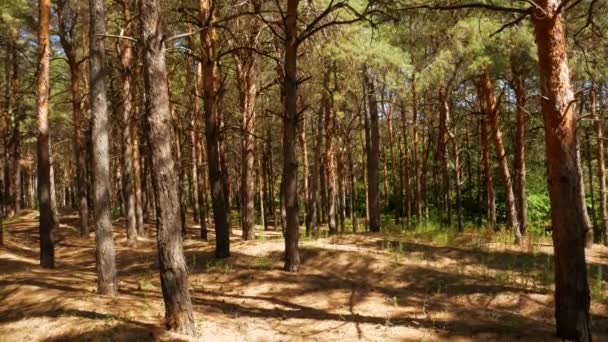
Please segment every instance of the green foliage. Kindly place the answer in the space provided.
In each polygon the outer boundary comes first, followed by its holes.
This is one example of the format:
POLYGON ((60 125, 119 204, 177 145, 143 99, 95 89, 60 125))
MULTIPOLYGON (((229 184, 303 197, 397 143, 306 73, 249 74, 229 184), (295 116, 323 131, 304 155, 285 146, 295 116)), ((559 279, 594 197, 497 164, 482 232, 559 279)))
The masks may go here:
POLYGON ((407 78, 412 70, 407 51, 402 48, 396 39, 398 37, 399 31, 394 28, 384 26, 380 28, 372 28, 367 25, 359 24, 346 27, 337 34, 336 39, 331 45, 327 47, 327 51, 332 58, 343 63, 350 63, 354 62, 359 66, 365 65, 382 73, 386 79, 385 82, 388 86, 394 89, 398 89, 402 87, 403 79, 407 78))
POLYGON ((548 195, 545 193, 534 193, 527 196, 528 211, 527 212, 529 221, 534 223, 545 222, 550 219, 550 201, 548 195))

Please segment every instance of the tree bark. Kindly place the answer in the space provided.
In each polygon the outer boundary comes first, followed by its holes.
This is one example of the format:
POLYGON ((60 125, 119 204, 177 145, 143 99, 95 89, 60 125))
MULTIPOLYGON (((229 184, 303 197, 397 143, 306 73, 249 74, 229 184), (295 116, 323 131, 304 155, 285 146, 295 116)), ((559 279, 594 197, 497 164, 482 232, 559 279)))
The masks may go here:
POLYGON ((20 130, 22 117, 22 93, 20 89, 20 76, 17 41, 19 36, 19 30, 11 27, 10 38, 11 69, 10 82, 8 86, 11 90, 13 99, 14 105, 8 106, 7 111, 8 115, 12 114, 13 118, 12 127, 12 132, 10 140, 10 149, 11 165, 9 178, 11 190, 10 194, 11 210, 14 215, 19 215, 21 211, 21 166, 20 162, 21 158, 21 134, 20 130))
POLYGON ((525 111, 526 97, 524 85, 524 80, 520 75, 516 75, 514 81, 514 87, 516 99, 516 138, 515 147, 516 151, 515 156, 516 178, 515 185, 515 192, 517 208, 518 219, 520 226, 521 234, 525 236, 527 228, 527 212, 526 187, 526 165, 525 132, 526 124, 525 111))
MULTIPOLYGON (((394 105, 390 101, 390 96, 389 99, 389 108, 385 112, 387 120, 387 130, 391 170, 391 185, 393 200, 395 204, 395 209, 394 213, 395 217, 395 222, 399 223, 402 215, 403 214, 407 215, 407 210, 403 210, 406 206, 403 196, 403 189, 405 185, 403 173, 404 168, 402 167, 403 161, 403 156, 401 144, 399 144, 401 155, 399 166, 396 161, 394 148, 393 129, 393 121, 394 105), (400 175, 399 180, 397 177, 397 170, 400 170, 400 175)), ((405 124, 403 119, 402 122, 402 130, 405 131, 405 124)))
POLYGON ((285 108, 283 122, 283 172, 281 185, 282 203, 285 209, 285 264, 284 269, 289 272, 297 272, 300 266, 300 259, 298 247, 299 233, 297 184, 298 162, 296 151, 298 119, 297 102, 298 83, 297 74, 298 31, 297 24, 299 0, 287 0, 287 10, 285 14, 284 67, 283 91, 285 108))
POLYGON ((505 193, 505 207, 507 219, 507 227, 513 230, 515 237, 515 243, 519 245, 523 242, 519 224, 512 182, 508 166, 505 149, 502 137, 502 133, 499 127, 498 118, 498 110, 494 95, 493 83, 488 70, 486 70, 481 79, 481 86, 483 91, 485 106, 485 111, 490 123, 491 131, 496 151, 496 155, 498 160, 500 173, 503 182, 505 193))
MULTIPOLYGON (((133 113, 132 72, 133 56, 132 43, 127 40, 121 40, 117 47, 119 51, 121 66, 121 87, 123 120, 122 135, 122 151, 123 155, 122 160, 122 189, 126 207, 127 229, 127 243, 132 246, 136 244, 138 235, 136 209, 136 197, 134 183, 133 161, 132 150, 133 152, 131 129, 131 124, 133 113)), ((131 33, 129 0, 122 0, 123 8, 123 14, 126 24, 125 34, 130 35, 131 33)))
POLYGON ((419 171, 420 173, 419 158, 419 146, 418 123, 418 106, 416 89, 415 76, 412 79, 412 119, 413 141, 413 154, 412 154, 414 166, 414 204, 416 219, 418 220, 422 217, 421 202, 421 189, 420 178, 419 171))
POLYGON ((220 150, 220 120, 217 107, 217 93, 219 86, 219 68, 217 59, 216 34, 213 26, 214 16, 212 12, 213 0, 199 0, 199 7, 200 20, 206 25, 200 34, 203 51, 202 75, 202 84, 204 103, 205 129, 207 144, 207 158, 211 191, 216 237, 216 258, 226 258, 230 256, 230 217, 225 184, 223 178, 226 176, 222 167, 222 158, 220 150))
POLYGON ((336 189, 334 150, 335 119, 335 115, 333 95, 333 91, 330 87, 330 80, 332 68, 328 63, 325 67, 323 86, 324 86, 322 100, 323 104, 324 124, 325 148, 323 157, 325 168, 324 167, 327 193, 327 210, 329 234, 337 234, 336 198, 337 196, 336 189))
POLYGON ((556 0, 542 0, 537 2, 539 7, 535 8, 532 15, 538 51, 542 110, 544 122, 548 183, 550 199, 555 261, 555 313, 558 338, 580 341, 592 341, 589 314, 590 296, 586 270, 585 251, 585 233, 589 228, 581 183, 581 173, 577 143, 574 96, 570 83, 570 74, 567 55, 566 22, 563 12, 557 12, 560 2, 556 0))
POLYGON ((491 229, 496 229, 496 209, 495 196, 492 171, 491 166, 489 142, 488 141, 488 121, 485 114, 483 114, 485 102, 481 85, 478 94, 478 99, 480 103, 480 109, 482 113, 480 117, 480 141, 483 152, 483 158, 484 178, 486 190, 486 216, 488 227, 491 229))
POLYGON ((76 171, 76 183, 78 199, 78 206, 80 222, 80 230, 81 236, 89 236, 88 215, 87 180, 86 181, 87 163, 87 155, 85 138, 84 133, 84 118, 81 107, 82 97, 80 87, 81 70, 78 64, 76 47, 74 41, 69 38, 73 34, 74 26, 73 22, 69 27, 65 17, 66 1, 62 0, 57 2, 57 15, 60 41, 66 56, 69 65, 71 86, 72 116, 74 128, 73 142, 76 171))
POLYGON ((355 184, 355 174, 354 163, 352 153, 352 144, 349 138, 346 142, 347 155, 348 161, 349 176, 350 198, 350 215, 352 227, 353 232, 356 233, 358 228, 356 204, 357 202, 357 196, 355 184))
MULTIPOLYGON (((254 204, 255 187, 254 172, 255 152, 254 137, 256 122, 256 112, 255 108, 256 104, 257 88, 257 66, 255 53, 248 49, 237 55, 236 70, 238 84, 239 98, 239 102, 241 113, 241 182, 240 186, 241 196, 241 216, 242 236, 243 240, 251 240, 255 238, 254 230, 255 202, 254 204)), ((254 48, 260 28, 257 24, 254 28, 250 28, 247 39, 247 45, 254 48)), ((261 4, 258 2, 253 3, 253 12, 259 12, 261 4)))
POLYGON ((54 268, 54 244, 52 235, 56 224, 52 210, 51 199, 50 147, 48 111, 49 99, 50 42, 49 32, 51 9, 51 0, 39 0, 39 20, 38 43, 38 69, 37 92, 37 119, 38 137, 37 148, 38 198, 40 215, 39 216, 40 251, 40 263, 43 268, 54 268))
POLYGON ((8 217, 12 217, 16 214, 13 201, 14 193, 13 164, 11 152, 12 146, 12 142, 10 137, 11 115, 13 111, 13 71, 14 59, 16 55, 15 45, 15 40, 16 30, 11 29, 6 51, 5 72, 5 102, 4 100, 5 110, 3 124, 2 137, 4 144, 3 159, 4 163, 3 178, 4 191, 3 192, 6 199, 5 203, 8 217))
POLYGON ((448 99, 448 88, 445 91, 441 92, 440 96, 442 100, 440 111, 438 146, 438 158, 440 163, 442 179, 442 203, 444 212, 447 213, 447 225, 451 226, 452 222, 451 215, 451 205, 450 186, 449 167, 448 144, 448 129, 450 118, 450 111, 448 99))
MULTIPOLYGON (((203 241, 208 239, 207 232, 207 180, 204 167, 205 155, 205 149, 203 145, 202 128, 199 122, 201 120, 196 120, 194 128, 195 130, 196 148, 195 152, 196 156, 196 168, 197 174, 196 179, 198 183, 197 187, 198 195, 198 209, 200 232, 200 237, 203 241)), ((202 76, 202 64, 199 62, 196 63, 196 71, 194 83, 195 109, 197 117, 201 115, 200 106, 200 87, 202 76)))
POLYGON ((101 35, 105 34, 104 11, 104 4, 102 0, 90 0, 90 35, 89 40, 90 44, 89 71, 90 97, 91 111, 93 119, 92 132, 94 167, 94 199, 96 234, 96 261, 98 280, 98 293, 112 296, 117 293, 117 286, 115 258, 115 250, 112 232, 110 196, 110 178, 109 131, 106 91, 104 82, 105 76, 105 44, 101 35))
POLYGON ((605 236, 605 241, 608 241, 608 215, 606 193, 606 189, 604 148, 603 127, 603 120, 599 115, 597 110, 596 89, 596 85, 592 83, 592 87, 590 93, 590 99, 591 113, 595 124, 596 142, 597 147, 596 154, 597 152, 598 178, 600 195, 600 205, 599 209, 602 221, 602 229, 605 236))
POLYGON ((380 206, 379 171, 379 153, 380 155, 378 119, 379 120, 374 81, 366 67, 364 73, 364 80, 366 87, 366 94, 368 99, 369 121, 369 146, 367 150, 367 169, 368 185, 369 207, 369 230, 372 232, 380 232, 380 206))
POLYGON ((144 57, 144 77, 147 96, 146 101, 150 132, 149 139, 152 161, 152 174, 157 210, 156 222, 157 226, 157 240, 161 285, 165 308, 165 324, 167 329, 190 336, 195 335, 195 328, 189 289, 189 281, 183 249, 178 191, 178 180, 170 145, 174 139, 170 123, 169 92, 165 62, 160 13, 160 0, 142 0, 140 5, 143 27, 144 57))
MULTIPOLYGON (((304 199, 306 215, 310 212, 310 191, 309 182, 310 178, 309 173, 308 148, 307 144, 306 123, 306 117, 303 113, 301 124, 299 139, 302 151, 303 175, 303 187, 304 199)), ((306 234, 309 235, 308 226, 306 234)))
MULTIPOLYGON (((129 123, 132 147, 131 155, 133 168, 133 177, 135 197, 135 209, 138 233, 138 237, 148 235, 144 223, 144 214, 143 199, 142 182, 145 182, 145 177, 142 181, 142 172, 141 168, 142 162, 139 133, 139 129, 141 122, 142 113, 145 113, 145 97, 144 86, 142 85, 141 68, 137 65, 134 69, 134 77, 136 89, 133 93, 138 95, 135 102, 136 106, 129 123)), ((138 60, 142 55, 141 49, 136 49, 138 60)))
POLYGON ((316 127, 313 122, 313 137, 315 137, 315 143, 313 149, 313 159, 314 163, 312 169, 310 180, 309 200, 307 205, 306 222, 306 235, 309 236, 310 234, 317 233, 319 229, 318 223, 319 215, 317 208, 318 207, 320 183, 320 176, 321 148, 323 140, 322 131, 324 115, 317 115, 316 127))

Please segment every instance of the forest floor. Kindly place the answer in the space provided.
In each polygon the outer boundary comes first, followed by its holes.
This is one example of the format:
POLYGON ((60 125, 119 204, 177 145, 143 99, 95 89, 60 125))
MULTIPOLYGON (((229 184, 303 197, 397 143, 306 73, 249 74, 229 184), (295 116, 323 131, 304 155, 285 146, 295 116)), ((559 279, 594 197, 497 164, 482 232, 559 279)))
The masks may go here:
MULTIPOLYGON (((199 335, 196 340, 210 341, 554 341, 551 244, 548 239, 528 240, 525 246, 516 248, 486 233, 434 236, 424 232, 408 232, 401 234, 353 234, 301 241, 302 268, 297 274, 283 272, 281 257, 284 246, 280 232, 259 232, 256 241, 240 241, 240 230, 233 230, 232 257, 226 261, 213 258, 214 243, 197 240, 197 225, 189 221, 189 236, 185 243, 194 311, 199 335)), ((63 216, 61 225, 56 234, 56 270, 45 270, 38 266, 37 212, 28 212, 5 223, 6 246, 0 248, 0 341, 180 341, 189 339, 165 332, 162 328, 163 307, 160 289, 154 238, 141 239, 135 250, 127 246, 122 221, 115 221, 115 235, 120 294, 113 298, 96 295, 96 281, 93 234, 87 239, 81 238, 75 228, 77 217, 72 215, 63 216)), ((593 327, 596 341, 608 341, 608 248, 597 245, 587 252, 592 299, 593 327)))

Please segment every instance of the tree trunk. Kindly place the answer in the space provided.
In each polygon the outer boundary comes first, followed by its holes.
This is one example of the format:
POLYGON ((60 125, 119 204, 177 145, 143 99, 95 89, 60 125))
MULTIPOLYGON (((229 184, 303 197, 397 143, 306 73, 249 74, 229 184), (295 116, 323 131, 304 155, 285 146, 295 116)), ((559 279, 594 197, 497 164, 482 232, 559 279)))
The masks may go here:
POLYGON ((419 157, 418 155, 419 151, 418 120, 418 108, 415 77, 412 77, 412 119, 413 141, 413 154, 412 154, 414 166, 414 204, 416 219, 419 220, 422 215, 421 206, 421 196, 420 194, 421 190, 420 177, 419 173, 420 169, 419 164, 419 157))
POLYGON ((216 235, 216 258, 226 258, 230 256, 230 220, 228 202, 224 180, 225 175, 222 166, 222 158, 220 150, 220 120, 217 108, 217 93, 219 86, 219 75, 216 46, 216 30, 212 27, 214 16, 211 12, 213 5, 212 0, 199 0, 200 20, 208 26, 201 31, 201 42, 203 50, 202 77, 202 84, 204 103, 205 129, 207 144, 207 155, 209 183, 211 188, 211 194, 216 235))
POLYGON ((349 173, 350 200, 350 215, 352 227, 353 232, 356 233, 358 228, 356 204, 357 202, 357 196, 355 184, 355 176, 354 163, 352 153, 352 147, 351 142, 349 139, 346 143, 348 163, 349 173))
POLYGON ((72 114, 74 129, 73 143, 75 164, 76 168, 76 182, 78 198, 78 206, 80 222, 80 230, 81 236, 89 236, 88 215, 87 182, 86 176, 87 168, 87 156, 84 127, 84 117, 81 107, 82 97, 80 87, 81 70, 78 64, 75 42, 69 38, 74 29, 74 22, 69 27, 65 17, 65 11, 66 1, 59 1, 57 7, 57 13, 60 41, 66 56, 69 65, 71 78, 72 114))
MULTIPOLYGON (((403 170, 403 167, 398 167, 396 162, 394 149, 393 128, 393 104, 389 103, 390 107, 386 110, 388 142, 391 166, 391 184, 393 200, 395 204, 395 209, 394 213, 395 217, 395 222, 399 223, 402 215, 407 213, 403 210, 405 204, 403 200, 404 177, 401 171, 401 177, 397 178, 397 169, 399 170, 403 170)), ((401 157, 399 165, 403 164, 403 160, 401 157)), ((403 126, 402 130, 405 130, 405 126, 403 126)))
MULTIPOLYGON (((9 171, 10 161, 8 154, 9 148, 8 140, 9 136, 8 132, 9 126, 9 120, 7 108, 0 107, 0 144, 2 148, 2 154, 0 154, 0 190, 1 194, 0 199, 0 210, 2 215, 8 214, 7 202, 8 190, 7 184, 9 171)), ((6 52, 5 71, 5 75, 7 79, 5 83, 7 86, 9 83, 8 79, 10 74, 10 54, 6 52)), ((10 96, 9 92, 10 87, 6 86, 5 87, 4 101, 0 103, 5 106, 8 104, 10 96)))
POLYGON ((282 205, 285 209, 285 264, 284 269, 289 272, 297 272, 300 266, 300 259, 298 247, 299 233, 297 184, 298 162, 296 151, 298 118, 297 103, 298 82, 297 75, 297 68, 298 34, 297 21, 299 0, 287 0, 287 9, 284 22, 285 28, 285 41, 283 93, 285 106, 283 122, 283 172, 281 186, 282 205))
POLYGON ((324 115, 317 115, 317 120, 316 127, 313 122, 313 135, 315 138, 315 142, 313 150, 313 158, 314 162, 311 175, 309 201, 307 205, 306 222, 306 234, 307 236, 313 233, 317 233, 319 229, 318 225, 319 213, 317 209, 319 198, 319 191, 321 182, 320 177, 321 148, 323 139, 322 132, 324 115))
POLYGON ((515 187, 515 191, 518 219, 522 235, 526 235, 527 225, 527 214, 526 185, 525 137, 525 130, 526 124, 525 111, 526 97, 524 85, 524 79, 517 75, 514 81, 514 87, 516 99, 516 140, 515 147, 516 151, 515 156, 516 178, 515 187))
MULTIPOLYGON (((202 128, 199 122, 201 120, 195 120, 195 125, 193 129, 195 129, 196 149, 195 148, 196 161, 196 170, 197 189, 198 193, 197 197, 198 201, 198 211, 200 230, 200 236, 202 240, 208 240, 207 231, 207 180, 204 167, 205 153, 205 149, 203 145, 202 128)), ((196 64, 196 72, 194 82, 195 109, 197 117, 201 115, 200 108, 200 103, 199 99, 200 95, 200 87, 202 76, 202 64, 198 61, 196 64)))
POLYGON ((14 193, 13 176, 13 164, 11 152, 12 143, 9 132, 11 124, 10 117, 13 110, 13 74, 14 72, 13 67, 16 54, 15 41, 16 30, 12 29, 10 33, 10 37, 7 48, 5 66, 5 75, 6 79, 5 88, 5 108, 3 133, 2 137, 4 144, 3 158, 4 162, 3 178, 4 190, 4 195, 6 198, 6 202, 7 216, 12 218, 15 214, 15 210, 13 200, 14 193))
POLYGON ((367 157, 369 209, 369 230, 372 232, 380 232, 380 206, 379 171, 379 157, 380 151, 379 147, 378 108, 376 98, 374 82, 367 68, 364 71, 364 80, 366 87, 366 94, 368 98, 369 122, 369 146, 367 150, 367 157))
POLYGON ((442 179, 442 203, 444 212, 447 213, 447 225, 451 227, 451 206, 450 185, 449 168, 448 143, 447 139, 448 137, 448 129, 450 117, 448 98, 448 91, 447 89, 440 94, 442 101, 440 111, 439 131, 438 142, 438 158, 440 163, 442 179))
POLYGON ((590 297, 586 271, 585 250, 585 233, 589 228, 586 216, 577 143, 574 97, 570 83, 570 74, 567 55, 566 24, 564 14, 555 12, 560 6, 558 0, 541 0, 532 15, 539 57, 540 86, 542 93, 542 109, 544 121, 548 183, 550 199, 555 261, 555 313, 558 338, 580 341, 591 341, 590 317, 589 313, 590 297))
POLYGON ((324 122, 325 150, 323 154, 325 170, 325 177, 327 193, 327 210, 329 234, 337 234, 336 206, 336 185, 334 153, 333 149, 334 141, 333 137, 335 133, 335 112, 333 96, 333 92, 330 88, 330 79, 332 68, 326 64, 323 84, 324 86, 322 100, 323 104, 324 122))
POLYGON ((453 147, 454 159, 454 168, 455 178, 454 182, 455 184, 456 200, 457 222, 458 231, 461 232, 464 230, 463 214, 462 207, 461 181, 461 169, 460 150, 456 138, 453 134, 451 137, 453 147))
MULTIPOLYGON (((595 197, 593 177, 593 155, 591 145, 591 135, 592 127, 589 127, 585 132, 585 147, 584 154, 586 157, 588 173, 589 186, 591 210, 591 217, 593 226, 597 226, 597 219, 595 205, 595 197)), ((581 175, 584 176, 584 174, 581 175)))
MULTIPOLYGON (((136 89, 133 93, 138 95, 135 102, 136 106, 129 123, 132 147, 132 151, 131 155, 133 168, 133 177, 135 197, 135 209, 137 224, 138 236, 143 236, 148 235, 144 223, 144 214, 142 182, 145 182, 145 176, 143 180, 141 168, 142 163, 139 133, 139 129, 141 122, 142 113, 146 113, 145 106, 145 94, 144 87, 142 84, 141 69, 138 65, 134 71, 134 77, 136 89)), ((141 49, 136 49, 138 60, 142 55, 141 49)))
MULTIPOLYGON (((496 229, 496 208, 494 187, 490 156, 490 151, 488 139, 488 122, 486 115, 482 114, 480 118, 480 140, 483 153, 484 176, 486 191, 486 215, 488 227, 491 229, 496 229)), ((484 111, 483 107, 484 99, 482 93, 483 91, 480 86, 478 94, 480 105, 480 110, 484 111)))
POLYGON ((592 84, 590 95, 591 114, 595 124, 597 152, 598 177, 600 196, 600 205, 599 209, 602 221, 602 229, 605 236, 605 241, 608 241, 608 217, 606 193, 605 166, 604 155, 603 120, 598 114, 597 109, 596 92, 596 88, 595 84, 592 84))
MULTIPOLYGON (((122 142, 122 189, 126 207, 127 229, 127 243, 132 246, 136 244, 138 235, 136 211, 136 197, 134 183, 132 147, 131 124, 133 114, 132 71, 131 72, 133 58, 132 43, 127 40, 122 40, 119 44, 118 48, 120 52, 121 68, 121 81, 122 109, 123 113, 122 142)), ((131 35, 129 0, 123 0, 123 10, 125 22, 127 22, 126 34, 131 35)))
POLYGON ((498 109, 495 100, 492 80, 488 71, 486 70, 482 77, 481 84, 484 98, 486 114, 488 116, 499 165, 500 173, 503 182, 505 193, 505 207, 507 219, 507 228, 514 230, 515 239, 515 243, 519 245, 523 243, 518 219, 512 182, 510 175, 506 153, 502 137, 502 133, 499 127, 498 118, 498 109))
POLYGON ((148 119, 150 131, 149 140, 152 158, 152 173, 157 209, 157 240, 161 285, 165 307, 165 324, 167 329, 190 336, 195 335, 195 328, 189 289, 188 275, 183 250, 178 192, 178 181, 171 146, 174 137, 170 125, 169 94, 162 36, 159 0, 142 0, 140 5, 143 27, 145 78, 148 119))
MULTIPOLYGON (((199 144, 198 140, 199 136, 199 117, 201 106, 200 107, 199 73, 199 62, 193 58, 188 60, 187 76, 187 81, 189 84, 189 98, 192 107, 189 108, 189 137, 191 158, 190 173, 191 195, 193 211, 193 218, 195 223, 200 223, 201 217, 199 179, 199 144)), ((188 42, 190 49, 194 49, 193 40, 191 36, 188 42)))
MULTIPOLYGON (((254 231, 254 223, 255 209, 254 196, 255 192, 254 181, 254 172, 255 152, 254 137, 256 121, 256 113, 255 109, 257 88, 256 84, 257 78, 257 74, 255 56, 252 50, 246 50, 248 51, 240 55, 237 61, 237 76, 239 92, 239 99, 241 114, 241 182, 240 186, 241 194, 241 216, 242 236, 243 240, 251 240, 255 238, 254 231)), ((257 33, 253 33, 250 43, 255 44, 257 33)))
POLYGON ((428 130, 426 147, 423 154, 423 160, 421 174, 421 196, 423 199, 424 218, 428 220, 429 216, 429 201, 428 178, 428 170, 429 154, 432 148, 432 144, 433 140, 431 136, 431 130, 432 122, 429 122, 427 130, 428 130))
MULTIPOLYGON (((305 209, 307 216, 310 211, 310 203, 309 174, 308 149, 307 145, 306 124, 306 117, 304 114, 302 117, 302 122, 299 136, 299 140, 301 147, 302 151, 303 173, 303 190, 304 196, 305 209)), ((308 226, 307 224, 307 230, 306 234, 309 235, 308 226)))
POLYGON ((90 0, 90 35, 89 40, 90 44, 89 71, 90 97, 91 111, 93 119, 92 132, 94 167, 94 199, 96 234, 96 255, 98 282, 98 293, 112 296, 116 294, 118 285, 116 277, 115 250, 112 232, 110 193, 111 189, 110 184, 109 129, 106 92, 104 81, 105 77, 105 44, 101 35, 105 34, 104 4, 102 0, 90 0))
POLYGON ((12 130, 12 134, 10 142, 11 166, 10 182, 12 191, 10 196, 13 215, 19 215, 21 211, 21 166, 20 162, 21 158, 21 134, 20 130, 22 117, 22 93, 20 89, 19 67, 19 63, 17 47, 17 40, 19 36, 19 30, 12 28, 10 33, 11 59, 11 71, 10 84, 8 85, 11 89, 14 105, 6 109, 8 114, 13 114, 12 130))
POLYGON ((267 231, 267 224, 265 208, 264 201, 264 194, 263 177, 263 173, 261 165, 261 163, 258 158, 257 182, 259 201, 259 209, 261 226, 263 226, 265 231, 266 229, 267 231))
POLYGON ((39 0, 38 62, 37 99, 37 127, 38 131, 37 154, 38 192, 39 211, 40 257, 40 263, 43 268, 54 268, 54 252, 53 231, 56 225, 55 218, 52 211, 51 198, 50 148, 49 125, 48 115, 49 93, 50 45, 49 31, 51 10, 51 0, 39 0))

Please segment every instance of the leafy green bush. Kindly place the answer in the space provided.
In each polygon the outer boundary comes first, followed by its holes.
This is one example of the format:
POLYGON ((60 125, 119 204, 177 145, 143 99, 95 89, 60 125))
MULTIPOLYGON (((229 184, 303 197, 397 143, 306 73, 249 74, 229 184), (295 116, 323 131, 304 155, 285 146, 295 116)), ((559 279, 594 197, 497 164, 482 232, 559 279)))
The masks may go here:
POLYGON ((528 216, 529 222, 537 222, 546 221, 550 219, 550 203, 548 195, 544 193, 529 194, 527 200, 528 211, 527 209, 528 216))

